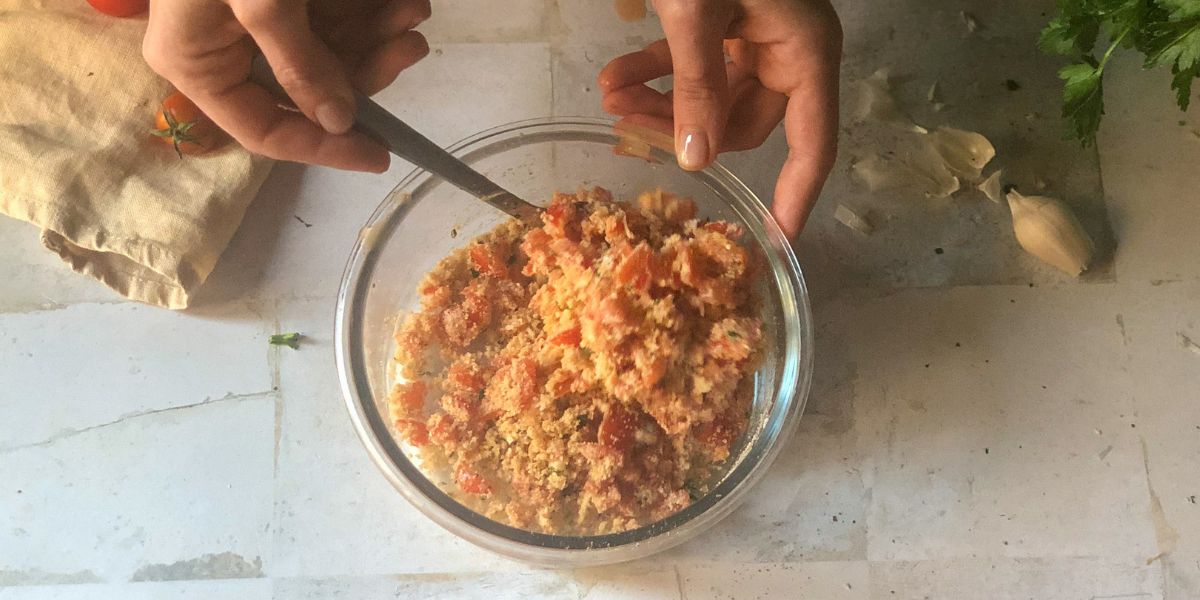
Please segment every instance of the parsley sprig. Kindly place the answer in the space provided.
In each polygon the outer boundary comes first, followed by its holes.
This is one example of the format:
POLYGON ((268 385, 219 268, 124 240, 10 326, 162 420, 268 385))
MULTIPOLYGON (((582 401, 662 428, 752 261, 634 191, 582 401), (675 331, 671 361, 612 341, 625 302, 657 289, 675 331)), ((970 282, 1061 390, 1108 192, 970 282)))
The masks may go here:
POLYGON ((1039 44, 1045 51, 1073 57, 1078 61, 1059 70, 1059 77, 1064 81, 1063 114, 1067 121, 1068 135, 1077 139, 1085 146, 1093 144, 1104 112, 1103 93, 1104 69, 1115 50, 1122 47, 1140 51, 1144 56, 1144 68, 1169 67, 1173 76, 1171 85, 1181 110, 1187 110, 1191 97, 1192 82, 1200 73, 1200 0, 1058 0, 1059 13, 1042 32, 1039 44), (1109 41, 1101 57, 1096 60, 1093 51, 1102 33, 1109 41))

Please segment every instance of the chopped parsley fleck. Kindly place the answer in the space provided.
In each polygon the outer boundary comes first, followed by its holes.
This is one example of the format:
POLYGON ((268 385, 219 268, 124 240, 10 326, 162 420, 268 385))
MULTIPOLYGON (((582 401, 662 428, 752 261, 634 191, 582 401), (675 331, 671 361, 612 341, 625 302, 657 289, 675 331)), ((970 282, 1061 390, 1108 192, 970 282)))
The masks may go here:
POLYGON ((287 346, 293 349, 298 349, 300 339, 303 337, 300 333, 293 332, 291 333, 275 334, 270 336, 269 341, 269 345, 280 345, 287 346))

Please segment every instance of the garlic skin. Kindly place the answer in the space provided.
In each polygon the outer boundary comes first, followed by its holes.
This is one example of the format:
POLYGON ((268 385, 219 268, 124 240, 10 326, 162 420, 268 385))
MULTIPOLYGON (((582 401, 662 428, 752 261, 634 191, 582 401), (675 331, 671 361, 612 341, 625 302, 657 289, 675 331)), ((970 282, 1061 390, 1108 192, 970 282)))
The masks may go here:
POLYGON ((996 152, 994 147, 988 139, 979 133, 946 127, 940 127, 928 136, 928 141, 941 157, 952 174, 967 182, 976 182, 980 180, 983 168, 995 157, 996 152))
POLYGON ((1024 196, 1013 190, 1006 195, 1012 213, 1014 233, 1018 242, 1026 251, 1053 266, 1073 276, 1077 276, 1088 267, 1095 253, 1095 244, 1067 206, 1055 198, 1036 196, 1024 196))
POLYGON ((889 70, 885 68, 880 68, 869 77, 860 81, 858 85, 859 91, 857 99, 857 106, 854 112, 854 122, 859 123, 872 121, 897 124, 906 129, 920 133, 927 133, 926 129, 917 125, 913 121, 898 105, 892 93, 889 80, 889 70))
POLYGON ((854 176, 872 192, 897 189, 914 190, 918 191, 928 198, 946 198, 960 189, 960 181, 949 172, 938 156, 925 146, 918 148, 904 159, 885 158, 875 153, 851 165, 854 176))
POLYGON ((849 228, 865 236, 870 236, 874 230, 874 226, 862 216, 853 210, 840 203, 835 210, 834 217, 837 221, 849 228))
POLYGON ((990 200, 998 204, 1004 200, 1004 196, 1002 182, 1002 170, 998 169, 990 175, 975 187, 980 191, 984 193, 990 200))

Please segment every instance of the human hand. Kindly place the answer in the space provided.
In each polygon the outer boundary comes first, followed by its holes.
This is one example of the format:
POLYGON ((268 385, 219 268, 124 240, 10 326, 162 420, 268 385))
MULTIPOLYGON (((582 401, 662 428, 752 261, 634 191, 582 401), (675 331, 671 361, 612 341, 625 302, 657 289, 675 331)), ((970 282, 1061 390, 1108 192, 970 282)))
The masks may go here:
POLYGON ((707 167, 719 152, 753 148, 761 144, 782 119, 789 151, 776 185, 772 212, 791 239, 800 232, 836 159, 839 68, 842 36, 840 24, 829 0, 653 0, 667 37, 639 51, 615 58, 598 75, 605 110, 637 124, 673 133, 679 166, 692 171, 707 167), (674 89, 662 95, 645 83, 673 73, 674 89))
POLYGON ((151 2, 148 28, 143 43, 143 55, 151 68, 170 81, 219 126, 250 151, 274 158, 354 170, 380 172, 388 168, 389 156, 385 148, 351 129, 355 112, 352 88, 370 95, 389 85, 398 74, 428 54, 426 39, 412 28, 430 16, 430 0, 166 0, 151 2), (248 81, 253 56, 260 49, 299 112, 284 107, 265 89, 248 81))

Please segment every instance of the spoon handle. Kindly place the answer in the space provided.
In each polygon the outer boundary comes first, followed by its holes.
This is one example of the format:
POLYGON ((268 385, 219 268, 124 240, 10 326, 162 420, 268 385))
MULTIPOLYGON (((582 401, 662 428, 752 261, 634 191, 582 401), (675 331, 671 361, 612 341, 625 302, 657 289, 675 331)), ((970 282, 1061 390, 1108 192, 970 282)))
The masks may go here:
MULTIPOLYGON (((539 209, 506 190, 460 160, 364 95, 355 90, 356 112, 354 129, 380 142, 391 152, 500 210, 518 219, 529 219, 538 214, 539 209)), ((260 54, 252 61, 251 80, 267 89, 280 98, 290 100, 264 57, 260 54)))

